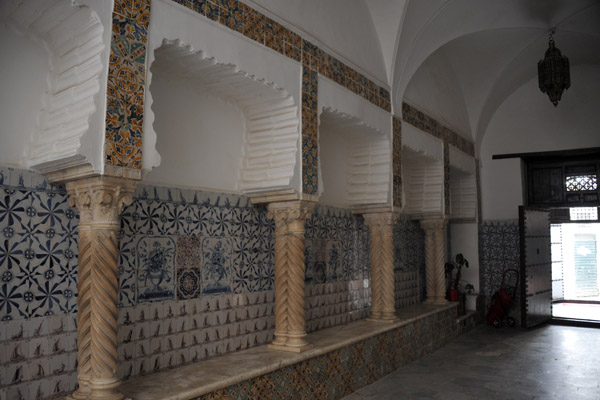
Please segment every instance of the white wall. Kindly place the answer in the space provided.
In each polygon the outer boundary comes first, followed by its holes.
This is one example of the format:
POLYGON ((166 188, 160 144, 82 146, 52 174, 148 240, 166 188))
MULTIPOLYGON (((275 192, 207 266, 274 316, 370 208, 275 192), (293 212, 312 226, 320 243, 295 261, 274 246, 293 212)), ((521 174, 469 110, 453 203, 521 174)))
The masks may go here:
MULTIPOLYGON (((148 43, 147 63, 151 66, 155 58, 154 50, 162 46, 164 39, 181 41, 183 45, 191 46, 192 51, 201 51, 208 57, 213 57, 218 63, 232 64, 245 72, 285 90, 293 96, 295 104, 301 105, 301 64, 279 54, 257 43, 246 37, 202 16, 170 0, 153 0, 148 43)), ((153 80, 153 72, 151 67, 147 72, 146 81, 143 150, 144 157, 143 168, 148 171, 161 164, 161 151, 155 151, 157 136, 154 126, 155 120, 153 103, 155 96, 150 87, 153 80)), ((294 176, 290 186, 300 192, 301 188, 301 152, 297 151, 294 176)), ((301 148, 300 134, 298 134, 298 148, 301 148)), ((300 106, 298 106, 298 115, 300 115, 300 106)))
POLYGON ((0 22, 0 46, 2 53, 0 60, 0 71, 2 71, 2 88, 0 92, 0 115, 1 127, 0 164, 8 166, 19 166, 30 137, 39 125, 42 107, 42 99, 47 87, 47 80, 50 69, 49 56, 41 42, 0 22))
POLYGON ((600 134, 597 129, 600 124, 600 69, 589 66, 576 66, 571 69, 571 88, 564 93, 558 106, 554 107, 545 94, 539 91, 537 78, 532 79, 516 91, 499 107, 486 132, 480 150, 481 165, 482 209, 484 220, 505 219, 514 219, 518 217, 518 206, 523 203, 520 159, 491 160, 493 154, 548 151, 594 147, 600 147, 600 134))
POLYGON ((348 136, 331 124, 327 125, 321 124, 319 128, 319 145, 321 180, 320 187, 323 191, 319 198, 319 203, 337 206, 347 206, 346 201, 347 196, 346 191, 347 186, 349 165, 348 160, 350 156, 350 141, 348 136))
POLYGON ((237 191, 245 132, 243 114, 238 107, 215 96, 197 89, 184 79, 171 77, 164 73, 154 70, 152 83, 150 87, 154 97, 152 108, 155 117, 154 128, 157 134, 157 149, 162 157, 161 165, 150 172, 144 180, 152 183, 172 186, 202 188, 226 191, 237 191))
POLYGON ((451 238, 451 251, 452 259, 457 253, 462 253, 469 262, 469 268, 463 268, 461 280, 466 281, 475 287, 475 292, 479 292, 479 270, 478 237, 478 224, 474 222, 470 223, 450 223, 449 226, 451 238))

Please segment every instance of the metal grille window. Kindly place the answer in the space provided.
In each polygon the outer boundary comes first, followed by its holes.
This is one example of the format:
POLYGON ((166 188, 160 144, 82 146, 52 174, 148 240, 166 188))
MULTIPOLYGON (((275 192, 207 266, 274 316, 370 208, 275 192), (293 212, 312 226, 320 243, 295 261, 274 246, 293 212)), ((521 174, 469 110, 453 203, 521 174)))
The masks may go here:
POLYGON ((593 174, 588 175, 566 176, 566 192, 585 191, 590 191, 598 189, 597 179, 597 175, 593 174))
POLYGON ((598 220, 598 207, 573 207, 569 209, 570 213, 570 221, 594 221, 598 220))

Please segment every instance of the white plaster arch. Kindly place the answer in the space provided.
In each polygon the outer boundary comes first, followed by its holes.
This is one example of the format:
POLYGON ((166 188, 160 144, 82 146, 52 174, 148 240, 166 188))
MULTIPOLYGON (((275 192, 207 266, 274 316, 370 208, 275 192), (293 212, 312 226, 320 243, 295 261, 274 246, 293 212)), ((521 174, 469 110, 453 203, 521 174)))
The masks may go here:
POLYGON ((444 214, 444 160, 443 141, 409 124, 405 123, 402 126, 402 159, 403 206, 402 212, 417 218, 425 215, 444 214))
MULTIPOLYGON (((32 131, 19 133, 28 136, 28 141, 19 152, 18 166, 36 168, 43 172, 66 166, 86 162, 87 158, 81 151, 81 141, 89 127, 88 119, 95 113, 97 106, 94 99, 101 89, 100 76, 103 70, 102 54, 104 50, 104 28, 97 13, 88 6, 82 6, 69 0, 15 0, 2 2, 0 6, 0 20, 40 44, 45 49, 49 61, 45 87, 37 94, 42 98, 41 109, 29 118, 38 118, 32 131)), ((16 107, 26 107, 30 105, 15 104, 16 107)), ((16 132, 5 132, 10 135, 16 132)))
POLYGON ((392 156, 391 151, 392 119, 390 114, 320 75, 318 88, 319 146, 319 194, 323 200, 346 206, 391 205, 391 168, 392 156), (327 194, 327 179, 323 180, 323 174, 335 169, 334 163, 324 157, 332 157, 344 164, 344 171, 339 170, 337 175, 344 174, 344 179, 329 178, 329 185, 338 185, 337 192, 344 192, 344 201, 340 202, 341 195, 337 195, 337 202, 327 194), (326 135, 330 132, 338 137, 333 142, 326 135), (325 155, 321 149, 325 143, 325 155), (324 171, 328 164, 330 171, 324 171), (333 149, 337 145, 341 149, 333 149))
MULTIPOLYGON (((344 186, 344 206, 386 205, 389 203, 391 166, 390 157, 390 139, 381 131, 367 124, 359 118, 325 106, 320 114, 320 142, 324 139, 323 135, 331 134, 323 132, 335 130, 340 133, 340 139, 348 146, 345 152, 341 152, 344 158, 341 163, 346 177, 330 176, 331 181, 322 180, 326 167, 321 164, 319 194, 323 197, 323 192, 328 190, 327 185, 333 183, 332 181, 340 179, 340 183, 344 186)), ((334 162, 338 161, 335 154, 342 148, 338 148, 320 157, 322 162, 327 158, 334 162)))
MULTIPOLYGON (((181 78, 202 90, 236 105, 244 115, 244 148, 231 149, 232 153, 237 153, 242 163, 239 173, 237 187, 227 188, 248 193, 285 188, 290 186, 294 173, 298 148, 299 124, 298 107, 290 94, 273 83, 249 74, 232 64, 222 64, 178 40, 172 41, 164 40, 163 45, 155 50, 152 71, 158 69, 163 73, 181 78)), ((178 138, 184 142, 186 138, 178 138)), ((190 171, 197 174, 201 172, 190 171)))
MULTIPOLYGON (((247 86, 245 90, 258 90, 256 98, 265 97, 262 108, 245 105, 249 100, 242 94, 232 95, 227 88, 212 88, 226 97, 230 96, 244 111, 248 128, 252 129, 248 120, 250 114, 270 119, 268 123, 252 134, 245 151, 247 170, 240 178, 238 187, 232 190, 249 193, 288 189, 301 194, 301 155, 299 150, 301 141, 299 120, 301 93, 301 65, 267 48, 228 28, 170 0, 155 0, 152 4, 148 41, 147 64, 152 66, 156 58, 156 50, 166 45, 179 47, 181 51, 187 52, 187 57, 201 63, 198 57, 228 72, 229 79, 240 80, 240 87, 247 86), (268 146, 268 158, 264 152, 268 146), (275 140, 277 134, 281 135, 275 140)), ((150 66, 146 74, 145 106, 143 148, 143 169, 147 172, 161 164, 161 155, 156 151, 157 135, 154 128, 153 94, 151 88, 153 74, 150 66)), ((257 119, 255 127, 260 126, 257 119)))

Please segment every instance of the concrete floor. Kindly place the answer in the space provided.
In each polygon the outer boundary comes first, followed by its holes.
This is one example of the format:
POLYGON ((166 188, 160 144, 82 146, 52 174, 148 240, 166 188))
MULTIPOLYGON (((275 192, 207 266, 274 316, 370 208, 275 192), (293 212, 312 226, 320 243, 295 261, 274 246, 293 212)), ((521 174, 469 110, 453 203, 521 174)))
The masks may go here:
POLYGON ((547 325, 529 330, 506 327, 497 329, 483 325, 458 338, 443 348, 391 374, 347 397, 342 400, 391 399, 503 399, 519 400, 523 399, 600 400, 600 329, 547 325))

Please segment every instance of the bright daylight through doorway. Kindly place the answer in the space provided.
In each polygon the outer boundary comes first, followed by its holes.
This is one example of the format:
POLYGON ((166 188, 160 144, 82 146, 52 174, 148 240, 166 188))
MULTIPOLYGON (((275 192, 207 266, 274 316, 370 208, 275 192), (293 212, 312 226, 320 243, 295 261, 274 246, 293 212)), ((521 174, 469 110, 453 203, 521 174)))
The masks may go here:
POLYGON ((553 318, 600 321, 600 253, 598 252, 600 236, 600 223, 598 223, 598 209, 594 207, 586 208, 570 208, 571 223, 551 224, 553 300, 553 318))

